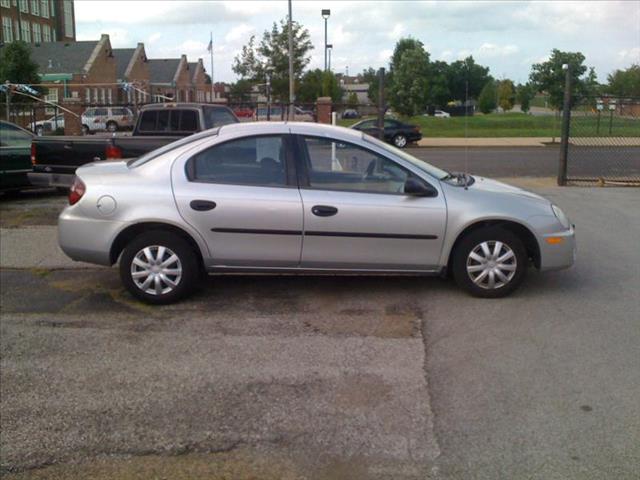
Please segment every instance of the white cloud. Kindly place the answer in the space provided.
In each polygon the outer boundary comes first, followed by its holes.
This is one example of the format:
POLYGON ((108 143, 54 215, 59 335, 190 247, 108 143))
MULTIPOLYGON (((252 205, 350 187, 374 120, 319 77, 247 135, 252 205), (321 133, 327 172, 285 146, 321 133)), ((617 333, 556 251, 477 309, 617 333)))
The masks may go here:
POLYGON ((640 64, 640 47, 633 47, 628 49, 623 49, 617 52, 617 57, 620 63, 629 64, 640 64))
POLYGON ((162 36, 161 33, 157 32, 155 32, 148 37, 146 41, 147 44, 153 44, 157 42, 161 37, 162 36))
POLYGON ((405 33, 406 29, 402 23, 396 23, 393 28, 387 35, 388 38, 392 40, 397 40, 401 38, 405 33))
POLYGON ((384 49, 379 52, 378 57, 378 61, 387 63, 390 62, 391 58, 393 54, 393 50, 391 49, 384 49))
POLYGON ((225 36, 225 41, 230 43, 235 42, 242 41, 243 43, 248 41, 251 35, 255 32, 255 28, 247 23, 242 23, 232 28, 225 36))
POLYGON ((485 57, 503 57, 512 55, 518 53, 519 49, 516 45, 511 44, 507 45, 498 45, 491 43, 483 43, 480 47, 475 50, 475 54, 480 58, 485 57))

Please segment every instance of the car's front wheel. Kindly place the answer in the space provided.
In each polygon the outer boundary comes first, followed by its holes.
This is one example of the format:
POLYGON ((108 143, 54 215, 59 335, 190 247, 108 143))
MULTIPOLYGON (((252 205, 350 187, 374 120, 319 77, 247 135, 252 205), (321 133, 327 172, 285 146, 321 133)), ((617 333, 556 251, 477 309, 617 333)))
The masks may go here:
POLYGON ((110 121, 109 121, 106 126, 108 131, 113 133, 118 131, 118 126, 116 122, 110 121))
POLYGON ((404 148, 407 144, 407 138, 405 135, 401 134, 397 134, 393 139, 393 143, 396 147, 400 148, 404 148))
POLYGON ((175 302, 185 297, 195 288, 199 273, 198 258, 191 245, 183 238, 170 232, 158 231, 153 231, 136 236, 124 249, 119 264, 121 279, 124 285, 131 294, 142 301, 153 304, 166 304, 175 302))
POLYGON ((527 254, 523 243, 518 236, 507 230, 497 227, 488 227, 471 232, 460 241, 454 253, 453 264, 453 275, 457 284, 465 289, 474 296, 486 298, 493 298, 504 297, 516 289, 523 282, 527 268, 527 254))

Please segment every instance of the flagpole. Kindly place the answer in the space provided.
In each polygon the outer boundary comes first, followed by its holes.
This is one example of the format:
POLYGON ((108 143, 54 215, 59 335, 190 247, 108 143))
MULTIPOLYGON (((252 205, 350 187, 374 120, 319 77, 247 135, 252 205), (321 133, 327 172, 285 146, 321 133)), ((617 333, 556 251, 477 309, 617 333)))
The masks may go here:
POLYGON ((211 102, 213 102, 215 98, 214 89, 214 80, 213 59, 213 49, 212 36, 212 32, 210 32, 210 41, 209 45, 210 49, 211 74, 211 102))

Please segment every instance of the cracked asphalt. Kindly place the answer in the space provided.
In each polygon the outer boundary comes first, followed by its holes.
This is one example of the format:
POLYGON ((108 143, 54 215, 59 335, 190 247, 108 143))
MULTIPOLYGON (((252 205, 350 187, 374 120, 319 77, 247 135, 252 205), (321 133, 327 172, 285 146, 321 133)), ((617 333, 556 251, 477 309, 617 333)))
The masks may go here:
MULTIPOLYGON (((208 278, 194 297, 180 304, 156 308, 137 303, 121 288, 115 268, 54 268, 14 259, 4 246, 0 276, 0 474, 7 479, 144 479, 148 478, 399 479, 636 479, 640 461, 640 250, 640 190, 628 188, 556 188, 535 181, 528 186, 559 203, 577 226, 579 252, 575 268, 555 273, 529 275, 522 289, 505 300, 480 300, 466 296, 450 282, 434 278, 406 277, 228 276, 208 278)), ((29 235, 28 225, 52 225, 50 211, 62 202, 54 196, 34 202, 40 206, 25 217, 13 198, 0 203, 0 242, 14 241, 19 232, 29 235)), ((28 259, 40 242, 35 240, 22 254, 28 259)), ((36 226, 33 232, 46 237, 51 230, 36 226)))

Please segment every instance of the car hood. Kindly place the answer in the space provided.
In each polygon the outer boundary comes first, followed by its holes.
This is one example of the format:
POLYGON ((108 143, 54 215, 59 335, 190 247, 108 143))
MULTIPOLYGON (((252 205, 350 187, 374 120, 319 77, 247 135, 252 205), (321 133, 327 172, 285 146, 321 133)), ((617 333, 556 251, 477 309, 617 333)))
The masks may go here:
POLYGON ((510 194, 519 196, 546 203, 550 201, 541 196, 532 192, 498 181, 484 177, 474 176, 475 181, 469 188, 477 190, 503 194, 510 194))

